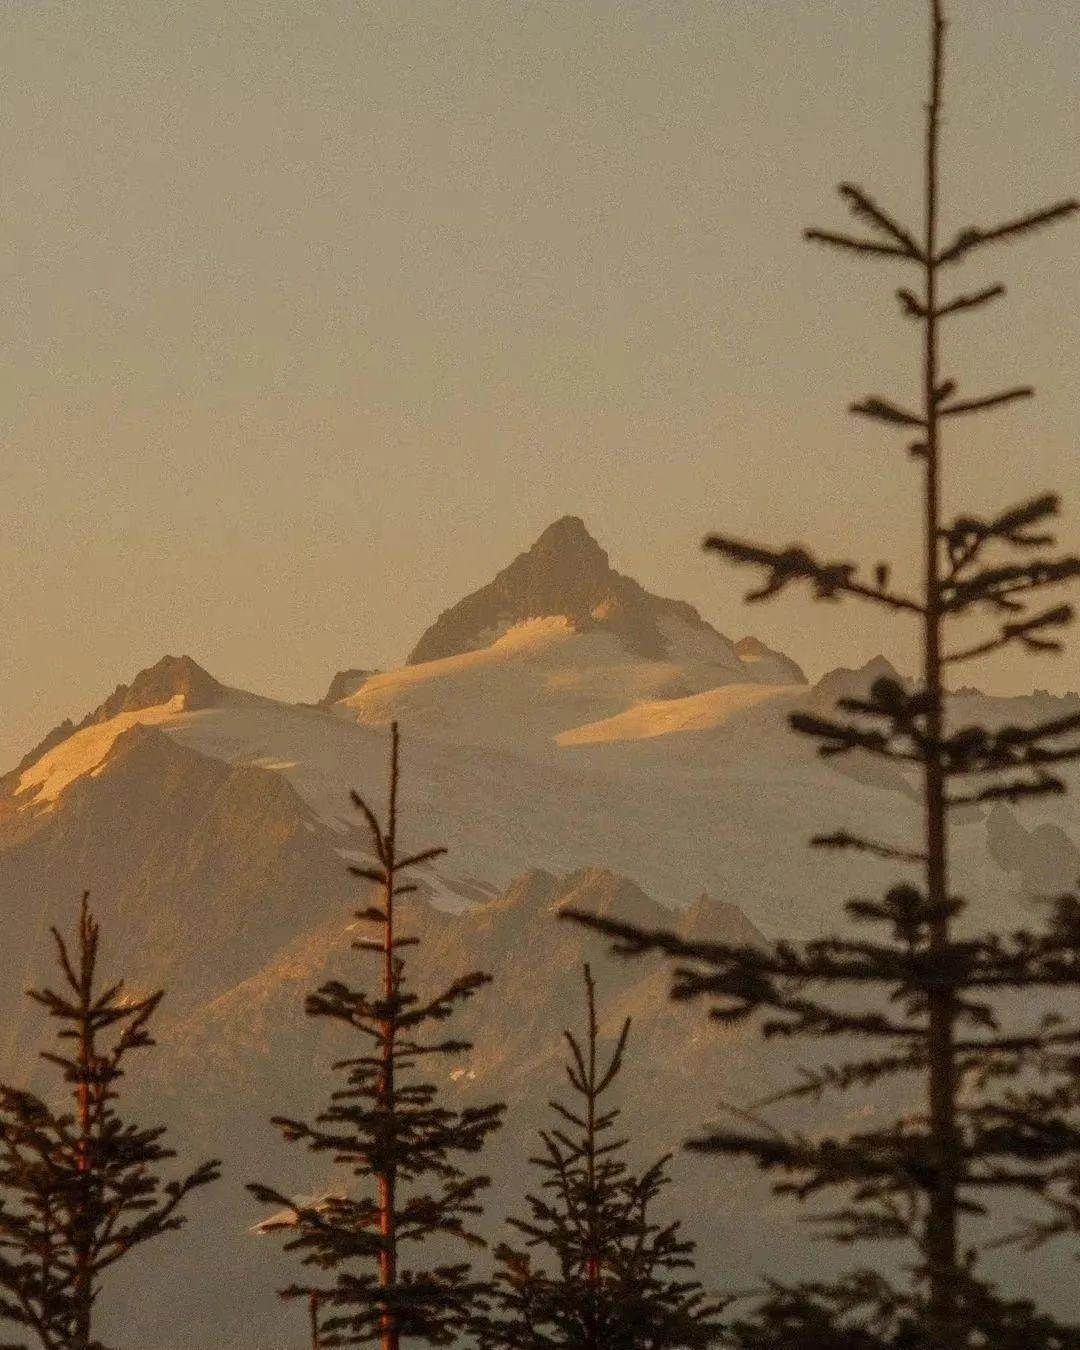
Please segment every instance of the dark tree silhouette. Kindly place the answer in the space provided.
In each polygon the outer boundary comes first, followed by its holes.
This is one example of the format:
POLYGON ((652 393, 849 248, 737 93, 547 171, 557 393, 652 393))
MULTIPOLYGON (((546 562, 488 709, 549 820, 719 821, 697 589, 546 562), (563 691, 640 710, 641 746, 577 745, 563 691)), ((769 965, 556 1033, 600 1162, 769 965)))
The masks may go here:
POLYGON ((631 1171, 626 1160, 627 1141, 618 1134, 621 1111, 606 1100, 623 1066, 630 1023, 627 1019, 605 1064, 600 1062, 594 981, 586 965, 587 1030, 584 1045, 569 1030, 564 1033, 571 1057, 565 1068, 575 1103, 549 1103, 559 1119, 557 1127, 541 1132, 542 1154, 531 1160, 543 1177, 539 1194, 527 1195, 528 1217, 508 1221, 524 1239, 524 1251, 504 1243, 498 1250, 499 1316, 490 1324, 484 1346, 520 1350, 690 1350, 716 1344, 722 1305, 706 1297, 699 1283, 686 1275, 693 1267, 694 1244, 680 1236, 680 1223, 659 1224, 651 1217, 654 1204, 669 1184, 666 1156, 638 1175, 631 1171))
MULTIPOLYGON (((773 1283, 766 1297, 750 1316, 736 1318, 729 1326, 723 1343, 728 1350, 884 1350, 926 1350, 932 1346, 920 1314, 879 1275, 863 1270, 836 1282, 808 1283, 796 1289, 773 1283)), ((982 1296, 969 1297, 964 1312, 968 1343, 991 1350, 1078 1350, 1080 1336, 1049 1317, 1041 1316, 1027 1300, 1006 1301, 985 1290, 982 1296)))
POLYGON ((283 1297, 311 1299, 313 1335, 323 1347, 374 1342, 392 1350, 409 1337, 435 1345, 451 1344, 484 1310, 489 1284, 472 1274, 468 1263, 434 1263, 415 1269, 401 1267, 405 1249, 446 1238, 483 1246, 468 1224, 481 1210, 479 1198, 489 1178, 465 1172, 457 1156, 479 1153, 502 1119, 502 1104, 455 1110, 440 1104, 437 1086, 418 1079, 415 1071, 421 1058, 457 1055, 471 1048, 469 1042, 447 1039, 419 1040, 422 1028, 439 1026, 491 979, 484 973, 465 974, 436 996, 423 1001, 406 987, 403 950, 419 939, 398 934, 396 901, 417 888, 401 876, 446 851, 432 847, 403 857, 398 848, 399 732, 392 724, 388 815, 385 829, 367 802, 354 792, 353 801, 367 825, 377 866, 352 866, 352 874, 379 887, 381 898, 356 913, 357 921, 375 925, 379 937, 358 939, 352 946, 375 956, 380 973, 378 993, 373 996, 334 980, 307 997, 306 1010, 311 1017, 331 1019, 359 1035, 371 1048, 334 1066, 346 1079, 313 1124, 278 1117, 273 1120, 288 1141, 301 1141, 347 1168, 358 1183, 353 1195, 327 1196, 317 1204, 300 1205, 265 1185, 248 1186, 259 1200, 285 1208, 281 1220, 262 1224, 263 1232, 277 1228, 289 1235, 285 1250, 301 1252, 304 1266, 333 1277, 333 1284, 299 1283, 282 1291, 283 1297))
POLYGON ((52 930, 65 991, 31 990, 28 994, 57 1020, 62 1052, 42 1052, 42 1057, 60 1070, 74 1097, 75 1111, 60 1112, 28 1091, 0 1085, 0 1317, 33 1333, 47 1350, 106 1350, 91 1332, 103 1273, 136 1247, 184 1224, 181 1204, 192 1191, 218 1178, 218 1162, 209 1160, 180 1181, 162 1182, 153 1169, 175 1154, 163 1144, 164 1127, 144 1128, 124 1120, 116 1105, 128 1054, 154 1045, 148 1026, 163 993, 142 997, 126 994, 122 983, 101 987, 96 979, 100 929, 83 894, 74 957, 58 931, 52 930))
POLYGON ((311 1350, 320 1350, 321 1341, 320 1316, 320 1295, 316 1290, 309 1291, 308 1302, 309 1325, 311 1336, 311 1350))
POLYGON ((859 850, 922 875, 893 885, 881 900, 851 900, 848 915, 875 928, 875 935, 778 944, 769 950, 735 949, 572 915, 615 937, 624 952, 663 949, 679 960, 674 995, 717 999, 713 1015, 728 1022, 760 1014, 766 1035, 878 1042, 881 1052, 811 1070, 787 1097, 814 1097, 908 1074, 921 1080, 926 1109, 862 1131, 825 1139, 781 1134, 755 1114, 696 1142, 703 1151, 748 1156, 781 1178, 777 1188, 807 1200, 829 1192, 840 1197, 823 1220, 841 1242, 907 1238, 919 1250, 916 1280, 898 1291, 865 1271, 835 1285, 774 1292, 764 1314, 775 1345, 777 1328, 801 1311, 808 1323, 788 1344, 814 1343, 813 1321, 890 1344, 953 1350, 975 1345, 1058 1344, 1059 1331, 1027 1305, 1001 1299, 978 1278, 969 1245, 992 1192, 1047 1194, 1077 1147, 1074 1116, 1065 1097, 1025 1092, 1026 1072, 1076 1044, 1076 1028, 1047 1018, 1003 1026, 1004 994, 1078 985, 1076 908, 1065 901, 1045 931, 969 936, 955 924, 962 906, 949 876, 949 818, 955 808, 1004 800, 1014 802, 1065 790, 1057 766, 1080 755, 1080 713, 1028 725, 954 726, 949 719, 944 680, 947 669, 1006 647, 1057 651, 1057 633, 1073 616, 1069 605, 1031 603, 1080 572, 1080 559, 1055 553, 1048 524, 1059 508, 1049 493, 985 518, 969 512, 947 519, 941 507, 945 429, 954 421, 1029 398, 1028 385, 969 395, 942 369, 941 340, 946 326, 1002 297, 1000 284, 952 294, 946 285, 957 264, 1076 213, 1079 203, 1070 199, 987 228, 970 226, 944 242, 939 225, 939 154, 946 24, 941 0, 930 0, 930 73, 924 148, 925 177, 921 225, 909 228, 859 186, 843 183, 839 193, 863 229, 857 233, 810 229, 806 237, 849 255, 906 266, 916 281, 897 292, 902 311, 922 336, 919 393, 911 402, 875 395, 852 404, 851 413, 903 434, 920 480, 921 582, 912 592, 895 586, 884 562, 865 575, 853 562, 822 559, 801 545, 776 550, 720 534, 705 545, 727 561, 760 569, 765 580, 746 598, 759 601, 801 583, 825 601, 855 597, 914 621, 921 636, 922 677, 912 685, 878 678, 865 696, 842 698, 832 716, 799 712, 790 720, 827 757, 859 752, 909 767, 921 782, 924 811, 922 837, 912 842, 864 838, 843 830, 812 840, 818 847, 859 850), (989 615, 994 627, 979 641, 952 638, 958 622, 989 615))

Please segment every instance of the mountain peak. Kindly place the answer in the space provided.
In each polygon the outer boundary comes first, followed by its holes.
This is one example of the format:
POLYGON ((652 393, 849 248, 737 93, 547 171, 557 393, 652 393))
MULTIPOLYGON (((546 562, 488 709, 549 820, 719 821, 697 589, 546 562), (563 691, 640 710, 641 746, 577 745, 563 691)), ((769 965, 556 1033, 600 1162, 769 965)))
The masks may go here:
POLYGON ((119 684, 108 698, 77 723, 68 718, 52 729, 20 762, 12 772, 0 778, 0 784, 16 778, 50 751, 85 728, 107 722, 120 714, 163 705, 178 695, 182 697, 185 710, 190 711, 215 706, 224 692, 223 686, 189 656, 166 655, 153 665, 140 671, 129 684, 119 684))
POLYGON ((784 681, 799 684, 807 683, 806 675, 798 664, 790 658, 766 645, 755 637, 747 636, 735 643, 735 652, 743 662, 759 673, 769 669, 775 670, 778 678, 784 681))
POLYGON ((407 661, 418 664, 476 650, 490 644, 514 625, 535 618, 564 617, 577 632, 602 630, 617 636, 630 653, 643 658, 662 659, 669 655, 671 621, 722 645, 732 665, 740 665, 727 642, 688 603, 657 597, 611 567, 607 553, 596 541, 580 517, 567 514, 547 526, 529 549, 522 553, 490 582, 442 613, 422 636, 407 661))
POLYGON ((608 556, 590 533, 582 518, 574 515, 567 515, 558 519, 544 529, 529 551, 530 556, 552 552, 585 555, 603 562, 605 569, 608 565, 608 556))
POLYGON ((188 655, 175 656, 166 655, 153 665, 140 671, 129 685, 121 684, 89 718, 94 722, 104 722, 120 713, 161 705, 178 695, 183 696, 185 709, 189 711, 214 706, 223 690, 222 686, 188 655))
POLYGON ((816 703, 825 706, 834 706, 840 698, 865 698, 876 679, 886 678, 904 684, 904 679, 888 659, 880 653, 857 668, 840 667, 825 673, 813 688, 812 694, 816 703))

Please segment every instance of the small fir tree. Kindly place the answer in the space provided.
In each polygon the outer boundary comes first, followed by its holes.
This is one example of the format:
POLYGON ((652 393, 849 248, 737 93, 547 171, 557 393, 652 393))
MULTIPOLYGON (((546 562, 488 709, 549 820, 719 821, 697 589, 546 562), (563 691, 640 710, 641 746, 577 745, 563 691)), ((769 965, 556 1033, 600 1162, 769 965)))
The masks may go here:
POLYGON ((946 703, 944 675, 960 663, 1008 647, 1057 651, 1056 634, 1073 616, 1065 603, 1029 609, 1040 594, 1080 575, 1080 558, 1055 554, 1048 524, 1059 508, 1051 493, 987 517, 966 512, 947 519, 941 505, 946 427, 1030 396, 1027 385, 968 396, 941 367, 945 326, 998 300, 1000 284, 949 295, 946 281, 958 264, 1077 212, 1074 199, 988 227, 969 227, 943 242, 939 221, 939 160, 946 22, 942 0, 929 0, 931 43, 921 228, 908 228, 860 187, 844 183, 839 192, 865 231, 809 230, 808 238, 857 257, 904 265, 918 280, 897 292, 902 311, 922 335, 919 395, 912 405, 875 395, 852 404, 852 413, 913 437, 907 448, 920 473, 921 584, 911 592, 896 586, 883 562, 864 575, 852 562, 823 560, 799 545, 778 550, 717 534, 705 546, 733 563, 760 568, 765 580, 747 599, 761 600, 802 582, 821 600, 861 599, 915 622, 921 635, 921 676, 913 686, 878 678, 865 696, 842 698, 834 716, 797 712, 791 722, 829 757, 859 752, 910 767, 920 776, 924 811, 920 838, 909 841, 866 838, 841 830, 813 840, 820 847, 863 851, 896 868, 916 868, 920 881, 898 880, 881 899, 850 901, 848 914, 875 932, 758 949, 725 947, 573 915, 616 937, 623 952, 663 949, 679 961, 674 995, 715 999, 714 1016, 727 1022, 760 1015, 766 1035, 879 1044, 880 1052, 809 1070, 787 1097, 815 1098, 905 1076, 916 1081, 925 1106, 864 1130, 824 1138, 780 1133, 758 1117, 715 1130, 695 1146, 719 1155, 742 1155, 780 1178, 777 1189, 803 1200, 835 1195, 835 1206, 818 1218, 843 1243, 906 1239, 917 1250, 916 1280, 896 1288, 868 1269, 830 1283, 773 1291, 756 1318, 742 1324, 740 1346, 918 1347, 922 1350, 1076 1345, 1078 1337, 1026 1303, 1001 1297, 977 1275, 977 1225, 995 1194, 1039 1196, 1050 1194, 1076 1154, 1078 1137, 1069 1093, 1030 1093, 1028 1075, 1055 1057, 1070 1057, 1078 1029, 1032 1010, 1046 999, 1011 1000, 1021 1019, 1006 1024, 1002 994, 1076 989, 1080 976, 1076 907, 1065 901, 1045 931, 968 935, 956 927, 962 906, 949 873, 949 820, 956 808, 1063 792, 1058 765, 1080 757, 1080 715, 1070 714, 1030 725, 952 726, 946 703), (958 623, 989 614, 995 625, 981 640, 952 637, 958 623))
POLYGON ((490 1325, 484 1345, 512 1350, 688 1350, 715 1344, 721 1306, 706 1296, 698 1282, 688 1277, 695 1244, 681 1237, 679 1222, 661 1225, 652 1218, 653 1205, 669 1184, 666 1156, 638 1175, 631 1171, 626 1160, 627 1141, 617 1134, 621 1112, 607 1100, 623 1065, 631 1023, 627 1019, 605 1064, 600 1062, 594 981, 588 966, 584 969, 588 1020, 584 1046, 570 1030, 564 1033, 571 1057, 565 1069, 575 1104, 549 1103, 560 1124, 541 1133, 543 1152, 531 1160, 543 1177, 539 1194, 527 1195, 528 1217, 508 1221, 524 1238, 524 1251, 504 1243, 498 1250, 499 1316, 490 1325))
POLYGON ((385 829, 366 801, 354 792, 353 801, 366 823, 378 865, 350 867, 352 874, 379 887, 380 900, 355 913, 358 922, 374 925, 378 938, 360 938, 352 946, 375 957, 379 971, 378 992, 373 995, 333 980, 306 998, 306 1013, 344 1025, 368 1044, 362 1052, 333 1066, 346 1079, 313 1124, 279 1117, 273 1119, 288 1141, 298 1141, 349 1169, 355 1181, 352 1195, 326 1197, 316 1205, 301 1205, 260 1183, 248 1187, 259 1200, 285 1208, 280 1222, 262 1225, 289 1233, 286 1250, 301 1252, 304 1266, 331 1282, 293 1284, 281 1295, 309 1299, 314 1342, 324 1347, 378 1342, 384 1350, 395 1350, 406 1339, 447 1346, 476 1323, 483 1311, 489 1287, 465 1262, 405 1266, 407 1250, 446 1238, 482 1247, 469 1225, 481 1211, 480 1198, 489 1178, 467 1172, 459 1158, 479 1153, 502 1119, 502 1104, 452 1109, 440 1103, 438 1087, 417 1077, 417 1066, 422 1059, 458 1055, 471 1048, 469 1042, 444 1038, 420 1040, 422 1029, 436 1029, 491 979, 484 973, 465 974, 436 996, 423 1001, 406 986, 403 950, 419 940, 398 934, 397 900, 417 888, 402 875, 446 852, 436 847, 402 856, 398 847, 399 730, 393 723, 387 822, 385 829))
POLYGON ((0 1085, 0 1317, 32 1333, 47 1350, 106 1350, 91 1330, 103 1274, 137 1246, 183 1225, 182 1203, 192 1191, 218 1178, 218 1161, 207 1161, 181 1180, 163 1182, 154 1169, 176 1154, 163 1144, 164 1127, 144 1128, 125 1120, 118 1108, 119 1086, 130 1052, 154 1046, 148 1025, 163 995, 160 991, 145 998, 126 994, 122 982, 102 987, 96 979, 100 931, 83 894, 74 957, 58 931, 52 930, 64 987, 60 994, 50 989, 28 991, 57 1020, 62 1052, 42 1052, 42 1057, 61 1071, 74 1099, 75 1111, 59 1111, 28 1091, 0 1085))

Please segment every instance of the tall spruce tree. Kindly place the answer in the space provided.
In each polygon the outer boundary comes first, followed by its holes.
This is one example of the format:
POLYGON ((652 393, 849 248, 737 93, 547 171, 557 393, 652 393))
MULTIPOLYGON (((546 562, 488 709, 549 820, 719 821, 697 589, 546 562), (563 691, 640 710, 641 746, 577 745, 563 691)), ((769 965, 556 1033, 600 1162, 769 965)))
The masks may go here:
POLYGON ((1064 603, 1031 604, 1080 572, 1080 559, 1056 554, 1048 527, 1059 501, 1049 493, 989 516, 942 513, 945 429, 956 421, 1028 399, 1030 386, 968 394, 943 367, 942 339, 947 326, 1001 298, 1001 284, 954 292, 947 283, 959 264, 1076 213, 1074 199, 944 239, 939 224, 939 162, 946 23, 942 0, 929 0, 930 52, 921 224, 909 227, 854 183, 839 189, 863 231, 807 230, 807 238, 854 257, 905 267, 915 280, 897 292, 902 313, 921 334, 918 394, 910 403, 874 394, 851 405, 851 413, 903 434, 919 477, 918 510, 922 527, 921 584, 910 591, 895 585, 885 563, 864 574, 853 562, 822 559, 803 546, 774 549, 718 534, 705 546, 732 563, 756 567, 765 579, 747 598, 760 601, 802 583, 820 600, 862 600, 914 622, 921 637, 921 677, 912 685, 880 677, 864 696, 842 698, 832 716, 798 712, 791 722, 829 757, 859 752, 911 767, 922 781, 922 836, 912 840, 868 839, 842 830, 812 840, 820 848, 860 850, 921 877, 896 882, 881 899, 850 901, 850 918, 873 926, 874 933, 743 950, 571 915, 615 937, 623 953, 663 949, 678 960, 673 995, 716 999, 712 1015, 727 1022, 760 1015, 766 1035, 879 1043, 880 1052, 809 1070, 787 1096, 815 1098, 896 1078, 920 1084, 924 1108, 871 1128, 825 1138, 779 1132, 758 1117, 715 1130, 694 1145, 707 1153, 747 1156, 780 1177, 776 1188, 804 1200, 834 1194, 835 1207, 819 1217, 839 1241, 908 1240, 918 1252, 914 1280, 896 1288, 868 1269, 834 1282, 773 1291, 757 1315, 738 1328, 740 1345, 861 1347, 882 1345, 961 1350, 974 1346, 1076 1345, 1079 1339, 1025 1302, 1001 1297, 980 1278, 973 1253, 994 1193, 1042 1195, 1055 1185, 1078 1147, 1070 1094, 1031 1094, 1026 1075, 1048 1057, 1069 1056, 1077 1026, 1031 1012, 1040 999, 1008 999, 1011 992, 1076 990, 1079 972, 1075 905, 1063 901, 1052 925, 1034 932, 970 935, 949 870, 949 820, 956 808, 1005 801, 1014 803, 1065 790, 1057 766, 1080 755, 1080 714, 1025 725, 955 726, 949 719, 944 674, 962 662, 1009 647, 1054 651, 1073 610, 1064 603), (978 640, 951 635, 978 616, 989 616, 994 627, 978 640))
POLYGON ((65 988, 27 991, 57 1022, 61 1051, 41 1053, 61 1073, 74 1099, 74 1111, 60 1111, 31 1092, 0 1085, 0 1318, 30 1331, 47 1350, 106 1350, 93 1335, 93 1317, 104 1273, 139 1245, 183 1225, 182 1203, 191 1192, 218 1177, 218 1162, 209 1160, 180 1180, 163 1182, 153 1169, 176 1155, 163 1144, 164 1127, 144 1128, 125 1120, 118 1108, 119 1086, 130 1052, 154 1046, 148 1025, 162 997, 161 991, 142 997, 127 994, 121 981, 102 987, 97 977, 100 929, 83 894, 74 955, 56 928, 52 932, 65 988))
POLYGON ((560 1123, 541 1132, 542 1152, 531 1161, 543 1177, 539 1193, 527 1195, 527 1217, 508 1221, 524 1239, 523 1250, 504 1243, 495 1253, 499 1262, 499 1314, 489 1326, 484 1346, 512 1350, 690 1350, 715 1344, 721 1305, 706 1296, 698 1282, 687 1276, 693 1265, 694 1244, 680 1236, 680 1223, 660 1224, 652 1216, 653 1205, 669 1185, 666 1156, 638 1175, 626 1161, 627 1140, 618 1134, 621 1111, 607 1099, 621 1071, 631 1023, 626 1020, 605 1063, 601 1062, 594 982, 588 965, 584 967, 588 1024, 583 1044, 570 1030, 564 1033, 570 1055, 566 1070, 574 1104, 549 1103, 560 1123))
POLYGON ((285 1208, 281 1220, 261 1227, 288 1233, 285 1250, 301 1252, 303 1264, 332 1282, 293 1284, 281 1296, 308 1298, 316 1342, 324 1347, 378 1342, 383 1350, 395 1350, 406 1339, 447 1346, 475 1325, 483 1312, 490 1286, 463 1262, 429 1262, 414 1268, 403 1264, 408 1249, 447 1239, 483 1246, 468 1224, 481 1212, 480 1196, 489 1178, 467 1172, 458 1158, 479 1153, 500 1122, 505 1107, 497 1104, 456 1110, 440 1103, 438 1087, 416 1075, 420 1060, 463 1054, 471 1043, 440 1037, 421 1041, 422 1028, 436 1029, 491 979, 478 971, 462 976, 437 995, 423 1000, 406 986, 403 950, 419 939, 399 934, 397 901, 417 888, 402 875, 446 852, 440 846, 402 855, 398 845, 399 729, 392 724, 387 822, 385 828, 367 802, 355 792, 352 799, 365 820, 377 866, 351 866, 352 874, 379 887, 379 900, 356 912, 357 922, 373 925, 379 937, 360 937, 352 946, 375 958, 379 974, 375 995, 333 980, 306 998, 307 1014, 339 1023, 367 1043, 364 1051, 333 1066, 346 1080, 312 1124, 275 1116, 274 1121, 288 1141, 300 1141, 351 1171, 353 1194, 325 1197, 317 1204, 299 1204, 263 1184, 248 1186, 259 1200, 285 1208))

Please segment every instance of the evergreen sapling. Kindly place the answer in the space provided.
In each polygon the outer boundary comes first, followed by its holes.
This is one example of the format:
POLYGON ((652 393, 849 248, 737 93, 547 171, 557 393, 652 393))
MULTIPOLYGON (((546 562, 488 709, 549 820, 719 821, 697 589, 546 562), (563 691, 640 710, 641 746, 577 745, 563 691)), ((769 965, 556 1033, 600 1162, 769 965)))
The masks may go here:
POLYGON ((57 1021, 61 1048, 41 1056, 60 1071, 74 1101, 74 1110, 58 1111, 35 1093, 0 1085, 0 1318, 30 1331, 46 1350, 106 1350, 93 1335, 93 1318, 105 1272, 140 1245, 182 1226, 181 1206, 190 1193, 219 1177, 217 1160, 205 1162, 181 1180, 163 1182, 154 1169, 175 1154, 163 1144, 164 1127, 145 1128, 126 1120, 119 1110, 120 1086, 130 1053, 155 1045, 148 1027, 162 997, 161 990, 146 997, 126 994, 122 981, 102 987, 97 977, 100 929, 83 894, 74 952, 55 928, 52 932, 63 982, 60 990, 30 990, 29 995, 57 1021))
POLYGON ((366 1043, 358 1054, 333 1065, 345 1081, 313 1123, 274 1117, 286 1140, 304 1142, 313 1153, 325 1154, 352 1174, 351 1193, 326 1196, 317 1204, 300 1205, 264 1184, 248 1186, 258 1200, 285 1208, 281 1219, 260 1226, 287 1233, 286 1250, 299 1252, 311 1278, 282 1290, 283 1297, 308 1299, 316 1342, 323 1347, 375 1343, 392 1350, 408 1339, 449 1346, 476 1324, 484 1311, 490 1286, 464 1262, 405 1263, 410 1250, 445 1239, 475 1247, 484 1245, 472 1229, 488 1179, 465 1169, 465 1159, 478 1154, 502 1120, 501 1104, 454 1109, 441 1103, 439 1088, 416 1073, 420 1062, 459 1055, 471 1048, 470 1043, 441 1036, 437 1030, 491 978, 479 971, 462 976, 437 995, 423 1000, 407 986, 403 951, 419 939, 399 933, 398 901, 417 887, 403 876, 446 852, 442 847, 402 854, 398 843, 399 730, 393 723, 387 819, 385 828, 363 797, 352 794, 369 832, 375 865, 349 868, 358 878, 378 888, 378 900, 356 912, 357 923, 372 927, 378 936, 358 938, 352 946, 371 957, 378 972, 374 994, 332 980, 306 998, 307 1014, 339 1024, 366 1043))
POLYGON ((680 1236, 680 1223, 660 1224, 652 1216, 654 1205, 669 1185, 666 1156, 636 1175, 626 1161, 627 1140, 619 1134, 621 1111, 609 1099, 621 1071, 631 1024, 626 1020, 608 1057, 601 1058, 594 981, 587 965, 584 971, 588 1020, 584 1044, 570 1030, 564 1033, 570 1057, 565 1067, 573 1104, 549 1103, 559 1122, 541 1133, 542 1152, 531 1161, 543 1178, 539 1191, 527 1197, 527 1217, 509 1220, 524 1241, 523 1248, 503 1243, 495 1253, 499 1264, 499 1314, 490 1327, 483 1346, 508 1350, 688 1350, 715 1344, 721 1305, 708 1298, 691 1275, 694 1244, 680 1236))

